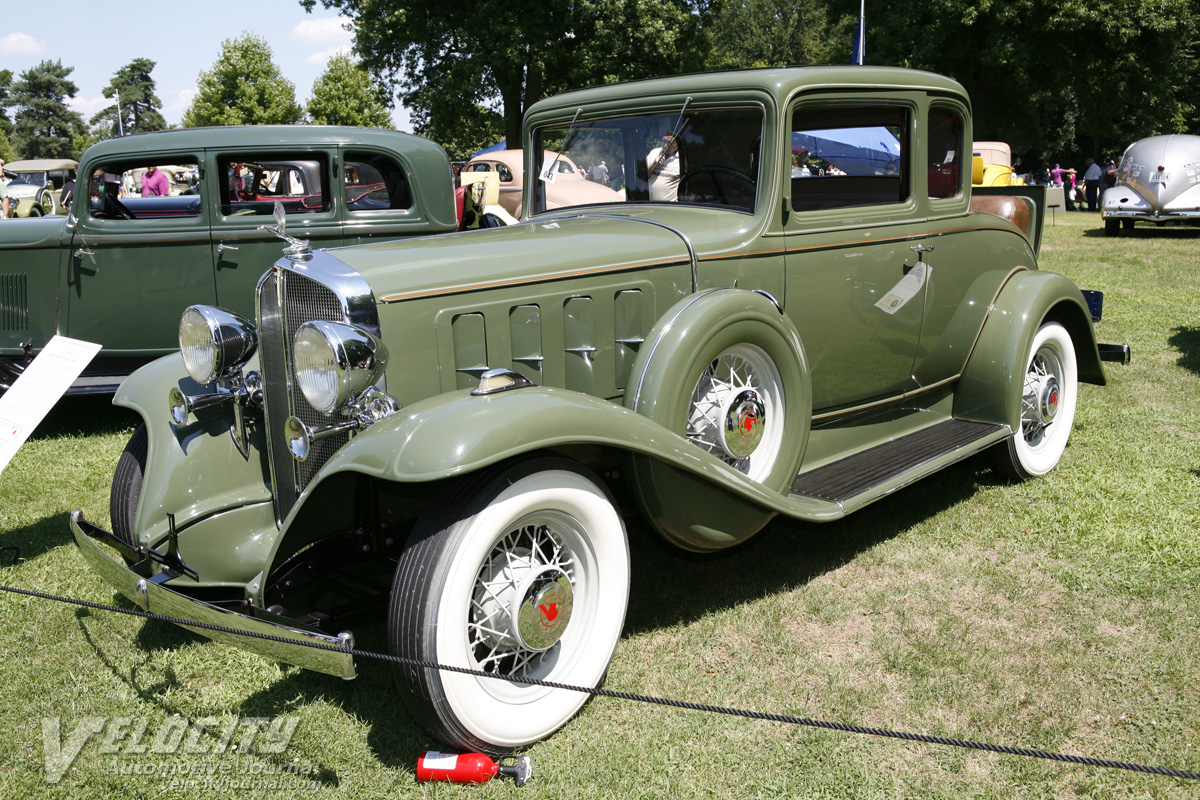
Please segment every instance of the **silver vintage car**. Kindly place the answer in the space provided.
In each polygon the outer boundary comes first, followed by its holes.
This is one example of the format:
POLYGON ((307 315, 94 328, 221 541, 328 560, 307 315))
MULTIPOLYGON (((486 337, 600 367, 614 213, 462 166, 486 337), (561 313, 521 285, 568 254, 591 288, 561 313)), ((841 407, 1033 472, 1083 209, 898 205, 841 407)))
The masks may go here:
POLYGON ((1128 147, 1122 157, 1118 170, 1116 185, 1105 190, 1102 200, 1102 216, 1107 236, 1117 236, 1122 228, 1132 228, 1136 219, 1161 224, 1172 221, 1189 221, 1193 224, 1200 224, 1200 135, 1156 135, 1139 140, 1128 147))

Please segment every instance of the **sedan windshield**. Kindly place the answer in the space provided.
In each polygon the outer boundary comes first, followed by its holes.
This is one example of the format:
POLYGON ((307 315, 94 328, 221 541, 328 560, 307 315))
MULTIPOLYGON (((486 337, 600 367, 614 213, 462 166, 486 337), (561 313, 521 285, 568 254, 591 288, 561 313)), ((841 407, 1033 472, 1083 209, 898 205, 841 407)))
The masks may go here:
POLYGON ((753 213, 758 189, 764 113, 755 107, 679 110, 657 114, 580 121, 539 129, 533 138, 543 157, 536 161, 534 214, 552 209, 604 203, 670 203, 712 206, 753 213))

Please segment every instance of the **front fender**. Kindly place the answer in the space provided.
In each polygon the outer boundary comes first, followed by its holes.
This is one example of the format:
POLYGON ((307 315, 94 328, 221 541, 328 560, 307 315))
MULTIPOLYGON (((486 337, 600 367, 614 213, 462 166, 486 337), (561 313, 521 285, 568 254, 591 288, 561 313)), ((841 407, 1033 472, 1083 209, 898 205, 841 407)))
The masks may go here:
POLYGON ((1005 286, 998 296, 969 357, 955 396, 954 416, 961 419, 1006 424, 1016 431, 1020 428, 1021 394, 1030 346, 1039 327, 1046 321, 1060 322, 1071 335, 1078 363, 1079 380, 1100 385, 1106 382, 1088 309, 1080 291, 1072 281, 1053 272, 1025 271, 1014 276, 1005 286))
MULTIPOLYGON (((249 457, 244 457, 232 444, 229 428, 232 416, 224 405, 200 410, 189 424, 180 428, 171 423, 168 411, 169 389, 178 387, 188 396, 205 392, 188 377, 181 356, 177 353, 156 360, 135 371, 123 382, 114 397, 113 404, 131 409, 140 415, 148 432, 148 454, 134 522, 135 534, 141 544, 155 544, 167 534, 167 513, 173 513, 178 529, 220 512, 272 501, 266 452, 263 426, 254 424, 249 427, 249 457)), ((253 535, 267 535, 274 531, 273 523, 268 530, 256 531, 253 535)), ((252 535, 243 530, 237 534, 238 542, 252 535)))
POLYGON ((409 483, 429 482, 468 473, 535 450, 572 445, 600 445, 656 456, 717 480, 724 471, 716 459, 701 459, 701 453, 673 432, 620 404, 571 390, 549 387, 528 387, 489 396, 473 396, 465 389, 417 402, 354 437, 324 465, 315 480, 320 481, 336 473, 351 471, 385 480, 409 483))

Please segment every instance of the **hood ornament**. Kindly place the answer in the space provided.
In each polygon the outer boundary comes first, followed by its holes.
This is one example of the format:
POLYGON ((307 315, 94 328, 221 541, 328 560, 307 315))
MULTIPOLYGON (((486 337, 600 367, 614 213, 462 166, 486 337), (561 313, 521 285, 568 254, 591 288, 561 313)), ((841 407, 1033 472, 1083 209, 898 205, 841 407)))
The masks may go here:
POLYGON ((305 262, 312 259, 312 251, 309 241, 294 238, 286 232, 286 214, 281 202, 275 200, 273 216, 276 224, 272 226, 258 226, 257 230, 268 232, 290 244, 284 250, 284 254, 291 262, 305 262))

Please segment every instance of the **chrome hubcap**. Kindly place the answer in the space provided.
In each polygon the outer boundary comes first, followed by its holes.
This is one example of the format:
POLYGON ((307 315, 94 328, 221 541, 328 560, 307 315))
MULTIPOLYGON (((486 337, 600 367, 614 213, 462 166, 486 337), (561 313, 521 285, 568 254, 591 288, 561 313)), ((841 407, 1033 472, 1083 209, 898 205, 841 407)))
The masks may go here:
POLYGON ((543 651, 554 645, 566 631, 573 608, 573 590, 568 576, 557 568, 548 567, 535 575, 519 594, 521 601, 512 608, 514 629, 521 644, 530 650, 543 651))
POLYGON ((750 456, 761 442, 766 421, 766 410, 756 391, 747 389, 735 395, 725 409, 722 443, 725 452, 730 458, 739 459, 750 456))

